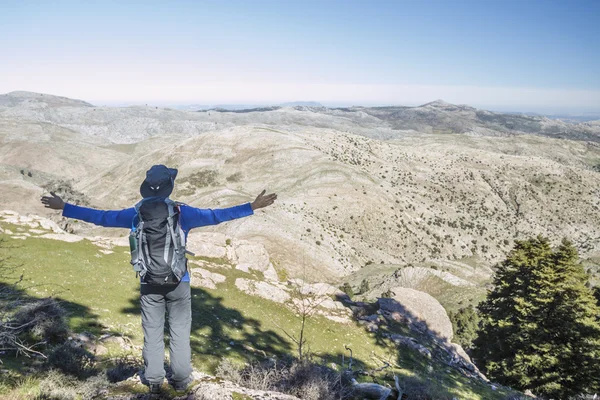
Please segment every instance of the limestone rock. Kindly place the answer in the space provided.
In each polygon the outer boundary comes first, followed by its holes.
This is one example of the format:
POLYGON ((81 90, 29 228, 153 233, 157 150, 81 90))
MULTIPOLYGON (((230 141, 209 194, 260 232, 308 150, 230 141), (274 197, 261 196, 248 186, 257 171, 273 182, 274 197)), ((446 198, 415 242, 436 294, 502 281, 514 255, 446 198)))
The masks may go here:
POLYGON ((236 287, 242 291, 251 295, 259 296, 272 301, 283 303, 289 300, 290 296, 288 292, 280 287, 270 283, 266 282, 242 278, 237 278, 235 282, 236 287))
POLYGON ((394 296, 391 298, 379 298, 378 302, 381 312, 386 313, 394 319, 401 318, 413 328, 419 331, 429 331, 443 339, 451 340, 453 336, 452 324, 444 308, 437 300, 427 293, 412 289, 399 287, 393 289, 394 296))
POLYGON ((397 334, 382 334, 385 336, 389 337, 394 343, 398 345, 402 345, 408 347, 417 351, 428 358, 432 358, 432 353, 429 349, 422 345, 414 338, 401 335, 397 334))
POLYGON ((262 244, 258 243, 253 243, 243 240, 245 241, 235 241, 234 244, 236 268, 245 272, 249 272, 250 269, 256 270, 262 272, 266 280, 278 281, 278 276, 270 260, 268 252, 262 244))
POLYGON ((61 234, 53 233, 46 233, 48 234, 41 235, 38 237, 49 239, 58 240, 68 242, 77 242, 83 240, 83 237, 80 236, 67 233, 59 233, 61 234))
POLYGON ((226 258, 227 254, 225 246, 227 237, 224 235, 219 233, 205 232, 193 232, 188 235, 187 248, 198 256, 214 258, 226 258))
POLYGON ((210 289, 216 289, 216 284, 225 282, 226 278, 224 275, 209 271, 205 269, 201 268, 192 268, 190 272, 191 272, 190 282, 192 286, 209 288, 210 289))

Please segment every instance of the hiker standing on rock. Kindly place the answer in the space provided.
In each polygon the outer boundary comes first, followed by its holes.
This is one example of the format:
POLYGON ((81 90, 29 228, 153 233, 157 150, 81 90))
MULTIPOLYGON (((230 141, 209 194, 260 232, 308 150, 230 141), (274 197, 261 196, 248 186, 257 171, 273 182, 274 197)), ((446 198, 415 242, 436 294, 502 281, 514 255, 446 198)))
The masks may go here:
POLYGON ((189 231, 194 228, 216 224, 252 215, 254 210, 272 205, 277 198, 276 194, 265 195, 264 189, 253 202, 222 209, 200 209, 172 201, 168 198, 173 191, 177 170, 154 164, 146 174, 146 178, 141 185, 140 192, 143 199, 134 207, 116 211, 105 211, 82 207, 67 203, 53 193, 40 199, 46 208, 61 210, 63 216, 88 222, 105 227, 131 228, 130 238, 132 265, 141 278, 141 312, 144 337, 143 355, 145 366, 145 377, 153 394, 158 394, 165 377, 164 362, 164 341, 163 336, 166 310, 168 312, 170 335, 170 358, 172 373, 172 385, 178 391, 184 391, 193 380, 192 375, 190 338, 192 317, 191 310, 190 278, 187 270, 186 241, 189 231))

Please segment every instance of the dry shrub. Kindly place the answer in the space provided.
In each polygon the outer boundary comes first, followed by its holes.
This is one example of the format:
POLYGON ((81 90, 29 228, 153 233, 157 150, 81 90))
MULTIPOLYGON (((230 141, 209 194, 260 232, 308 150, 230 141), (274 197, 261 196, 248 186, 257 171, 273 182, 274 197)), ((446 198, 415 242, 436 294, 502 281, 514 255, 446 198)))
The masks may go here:
POLYGON ((21 327, 19 332, 23 335, 27 335, 33 340, 39 341, 43 340, 50 344, 63 342, 68 337, 68 328, 65 309, 54 298, 46 298, 23 305, 14 315, 11 319, 11 324, 13 327, 21 327))
POLYGON ((50 353, 47 360, 50 366, 59 370, 66 374, 73 376, 79 379, 85 379, 97 373, 95 362, 94 355, 84 348, 75 345, 69 342, 67 342, 54 348, 50 353))
POLYGON ((76 384, 76 380, 74 377, 62 374, 59 371, 51 370, 45 378, 39 384, 40 393, 35 400, 75 400, 78 395, 75 389, 76 384))
POLYGON ((109 382, 114 383, 123 381, 129 378, 134 376, 137 372, 141 370, 143 365, 143 361, 138 358, 130 356, 126 356, 124 357, 120 357, 113 360, 112 361, 113 366, 106 371, 106 376, 109 382))
POLYGON ((292 395, 305 400, 336 400, 346 398, 350 390, 342 385, 340 374, 329 368, 307 361, 295 361, 288 363, 271 361, 259 363, 252 363, 240 366, 224 358, 217 368, 217 376, 229 380, 238 385, 257 390, 270 390, 292 395))
POLYGON ((239 182, 241 180, 242 176, 241 172, 237 172, 231 175, 226 178, 227 181, 233 183, 239 182))
POLYGON ((91 400, 99 397, 99 395, 105 394, 109 383, 104 375, 99 375, 93 376, 84 381, 80 381, 73 376, 64 374, 56 370, 50 370, 44 379, 39 384, 40 393, 34 400, 76 400, 74 399, 91 400))

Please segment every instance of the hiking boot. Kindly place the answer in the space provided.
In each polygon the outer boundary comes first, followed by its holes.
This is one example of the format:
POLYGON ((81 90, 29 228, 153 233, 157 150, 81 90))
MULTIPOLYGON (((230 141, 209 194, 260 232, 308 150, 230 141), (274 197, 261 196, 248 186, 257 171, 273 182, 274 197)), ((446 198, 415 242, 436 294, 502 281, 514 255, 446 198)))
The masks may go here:
POLYGON ((191 382, 192 381, 183 381, 185 382, 181 382, 173 383, 172 385, 175 391, 179 393, 186 392, 191 382))
POLYGON ((181 393, 182 393, 186 391, 188 386, 187 384, 174 384, 173 387, 176 392, 181 393))
POLYGON ((161 385, 159 384, 150 384, 150 394, 154 397, 161 394, 161 385))

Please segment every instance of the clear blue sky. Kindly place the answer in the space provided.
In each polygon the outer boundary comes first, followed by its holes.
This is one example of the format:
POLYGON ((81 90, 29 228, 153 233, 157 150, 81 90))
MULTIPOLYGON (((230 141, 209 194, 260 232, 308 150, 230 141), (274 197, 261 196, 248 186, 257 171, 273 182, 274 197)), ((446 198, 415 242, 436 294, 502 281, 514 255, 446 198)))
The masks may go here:
POLYGON ((22 1, 0 0, 0 93, 22 89, 70 96, 98 102, 157 101, 172 102, 257 102, 309 100, 333 103, 417 103, 438 98, 494 108, 526 107, 600 110, 600 0, 586 1, 425 1, 306 1, 22 1))

